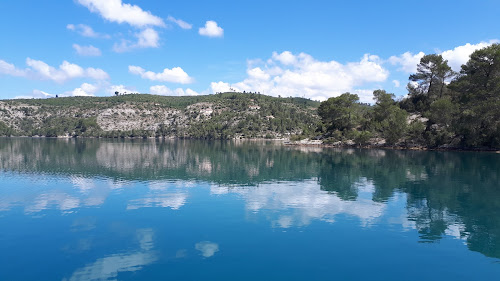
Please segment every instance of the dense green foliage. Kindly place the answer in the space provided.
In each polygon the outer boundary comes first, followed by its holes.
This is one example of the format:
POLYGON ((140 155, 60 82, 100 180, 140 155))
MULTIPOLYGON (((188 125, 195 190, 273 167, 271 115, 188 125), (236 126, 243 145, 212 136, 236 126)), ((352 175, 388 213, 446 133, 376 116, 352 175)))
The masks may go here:
POLYGON ((475 51, 459 73, 454 73, 441 55, 431 54, 423 57, 417 67, 417 72, 409 76, 408 96, 400 101, 394 101, 394 95, 378 89, 374 93, 375 105, 367 107, 359 103, 357 96, 348 93, 327 100, 320 105, 318 113, 322 119, 321 136, 329 141, 353 140, 361 145, 371 137, 384 138, 387 143, 408 146, 468 148, 481 148, 496 149, 500 148, 500 44, 494 44, 486 48, 475 51))

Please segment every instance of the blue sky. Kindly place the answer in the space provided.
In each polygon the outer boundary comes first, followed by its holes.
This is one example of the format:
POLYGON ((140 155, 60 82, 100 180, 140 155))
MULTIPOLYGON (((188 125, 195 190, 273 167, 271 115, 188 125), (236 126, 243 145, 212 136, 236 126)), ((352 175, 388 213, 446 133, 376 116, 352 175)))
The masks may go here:
POLYGON ((83 0, 49 1, 17 0, 0 3, 0 98, 88 95, 104 96, 112 94, 114 90, 169 95, 184 95, 207 94, 232 89, 258 92, 276 96, 300 96, 321 100, 349 91, 358 94, 362 101, 370 101, 373 89, 383 88, 400 96, 405 94, 409 75, 414 71, 422 54, 442 53, 456 71, 474 50, 495 42, 500 38, 499 20, 500 2, 491 0, 465 1, 263 1, 221 1, 83 0))

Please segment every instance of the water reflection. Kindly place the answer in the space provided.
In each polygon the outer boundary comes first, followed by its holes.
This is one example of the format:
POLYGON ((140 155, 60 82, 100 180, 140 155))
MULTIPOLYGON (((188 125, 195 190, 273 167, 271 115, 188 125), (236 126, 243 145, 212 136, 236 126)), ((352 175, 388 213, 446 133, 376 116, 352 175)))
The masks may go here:
POLYGON ((168 181, 152 181, 148 183, 148 191, 146 194, 135 199, 131 199, 128 203, 127 210, 131 210, 149 207, 159 207, 170 208, 174 210, 177 210, 187 203, 188 196, 188 192, 187 188, 194 186, 194 183, 190 182, 168 181))
POLYGON ((219 251, 219 245, 216 243, 215 243, 208 241, 201 241, 203 242, 196 243, 195 248, 196 250, 200 251, 201 255, 206 258, 212 257, 215 253, 219 251))
POLYGON ((354 188, 358 190, 359 196, 356 200, 349 201, 341 199, 337 194, 328 192, 320 189, 317 180, 306 180, 299 182, 264 183, 256 187, 231 187, 217 186, 211 188, 211 193, 216 194, 235 193, 241 195, 246 200, 246 208, 250 211, 257 212, 259 211, 268 212, 272 215, 278 214, 278 218, 273 218, 273 225, 284 228, 308 225, 313 220, 321 220, 331 222, 335 222, 335 216, 341 214, 357 217, 361 222, 362 226, 367 226, 383 215, 386 205, 372 200, 372 197, 375 190, 372 183, 364 179, 359 179, 361 181, 353 183, 354 188))
MULTIPOLYGON (((309 225, 314 221, 334 223, 341 215, 356 218, 362 227, 369 227, 375 224, 399 225, 403 231, 414 230, 418 232, 420 242, 434 242, 447 237, 463 240, 469 249, 491 257, 500 258, 500 176, 500 155, 487 153, 415 152, 374 150, 299 148, 243 142, 234 143, 224 142, 155 141, 69 140, 3 139, 0 143, 0 166, 2 181, 0 192, 0 211, 7 212, 22 206, 25 213, 31 215, 55 208, 66 214, 85 208, 102 207, 114 196, 126 193, 124 210, 132 211, 150 208, 165 208, 178 212, 191 207, 193 192, 200 183, 208 183, 213 200, 234 195, 243 200, 247 212, 265 214, 272 226, 279 228, 290 228, 309 225)), ((103 258, 95 263, 106 263, 123 257, 117 254, 103 258)), ((135 268, 133 262, 126 268, 135 268)))
POLYGON ((138 250, 126 253, 114 254, 98 259, 96 261, 76 270, 69 279, 62 279, 65 280, 73 281, 94 280, 106 280, 115 279, 120 272, 132 272, 140 270, 145 266, 154 262, 158 259, 153 250, 154 246, 154 233, 152 229, 139 229, 137 232, 137 237, 139 245, 139 249, 138 250))

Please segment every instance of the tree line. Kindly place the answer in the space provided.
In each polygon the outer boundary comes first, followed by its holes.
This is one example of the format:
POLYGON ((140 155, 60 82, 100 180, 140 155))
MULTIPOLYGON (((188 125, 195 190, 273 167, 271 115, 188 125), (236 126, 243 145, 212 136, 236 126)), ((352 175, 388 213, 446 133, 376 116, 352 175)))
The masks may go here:
POLYGON ((408 95, 400 100, 395 100, 395 95, 384 90, 377 90, 373 93, 375 102, 373 106, 360 103, 358 95, 347 93, 328 99, 320 104, 318 111, 322 123, 317 131, 326 142, 331 142, 351 140, 360 145, 371 143, 377 138, 383 138, 388 145, 437 147, 470 148, 500 148, 500 44, 494 44, 472 53, 468 62, 462 66, 458 73, 453 71, 446 60, 439 54, 430 54, 422 57, 415 73, 409 76, 408 95))

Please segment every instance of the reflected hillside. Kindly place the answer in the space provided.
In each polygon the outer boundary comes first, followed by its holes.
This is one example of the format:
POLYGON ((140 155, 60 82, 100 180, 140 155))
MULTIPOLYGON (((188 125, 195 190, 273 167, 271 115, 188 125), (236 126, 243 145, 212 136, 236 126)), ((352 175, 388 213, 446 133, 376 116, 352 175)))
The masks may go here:
MULTIPOLYGON (((245 200, 248 212, 268 212, 271 223, 277 227, 307 226, 311 220, 335 221, 335 216, 341 214, 357 217, 363 226, 369 227, 382 219, 390 203, 401 199, 404 210, 398 223, 419 232, 420 242, 434 242, 448 236, 464 240, 470 249, 491 257, 500 257, 500 155, 491 153, 426 152, 416 151, 335 149, 293 147, 253 142, 203 142, 195 141, 59 139, 0 139, 0 170, 26 174, 47 174, 70 178, 73 185, 86 197, 45 192, 34 197, 31 212, 41 209, 49 202, 58 202, 61 209, 71 210, 77 206, 96 206, 103 203, 110 192, 123 182, 164 182, 167 187, 170 180, 188 182, 198 181, 209 183, 212 196, 221 196, 230 193, 236 194, 245 200), (98 177, 110 182, 106 188, 93 188, 91 179, 98 177)), ((131 210, 146 207, 167 207, 176 210, 188 204, 189 187, 169 188, 151 184, 147 195, 128 202, 127 209, 131 210)), ((13 203, 26 200, 27 196, 3 202, 3 209, 9 209, 13 203)))
POLYGON ((256 184, 263 181, 278 180, 293 180, 313 177, 318 163, 305 152, 282 146, 251 142, 216 142, 168 140, 109 140, 83 139, 2 139, 0 146, 0 169, 7 171, 15 171, 31 173, 45 173, 108 177, 118 179, 146 181, 163 179, 202 180, 225 184, 256 184))

